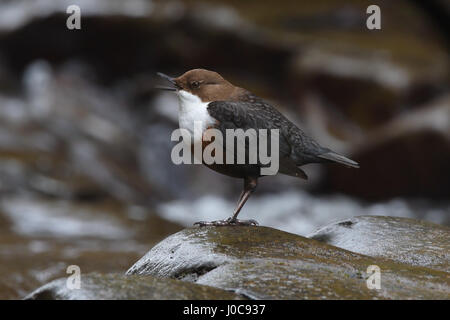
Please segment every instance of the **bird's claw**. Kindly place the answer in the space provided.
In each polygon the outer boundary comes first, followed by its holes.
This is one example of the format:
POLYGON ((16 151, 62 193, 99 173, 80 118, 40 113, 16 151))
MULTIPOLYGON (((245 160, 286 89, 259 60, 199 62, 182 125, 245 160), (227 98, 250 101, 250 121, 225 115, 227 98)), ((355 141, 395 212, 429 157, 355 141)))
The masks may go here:
POLYGON ((248 220, 242 220, 229 218, 224 220, 209 221, 211 222, 205 221, 201 221, 194 223, 194 225, 198 225, 199 227, 210 226, 257 226, 259 225, 257 221, 252 219, 248 220))

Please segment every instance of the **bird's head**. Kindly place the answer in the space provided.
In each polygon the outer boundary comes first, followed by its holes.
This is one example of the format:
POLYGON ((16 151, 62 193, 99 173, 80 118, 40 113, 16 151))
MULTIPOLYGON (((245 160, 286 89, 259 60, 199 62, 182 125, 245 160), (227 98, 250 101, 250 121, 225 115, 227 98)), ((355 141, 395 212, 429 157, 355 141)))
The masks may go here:
POLYGON ((176 78, 173 78, 162 73, 158 73, 158 75, 169 81, 170 87, 159 87, 162 89, 174 91, 182 97, 185 96, 193 95, 199 98, 204 102, 229 100, 233 94, 236 88, 219 74, 215 72, 203 69, 193 69, 176 78))

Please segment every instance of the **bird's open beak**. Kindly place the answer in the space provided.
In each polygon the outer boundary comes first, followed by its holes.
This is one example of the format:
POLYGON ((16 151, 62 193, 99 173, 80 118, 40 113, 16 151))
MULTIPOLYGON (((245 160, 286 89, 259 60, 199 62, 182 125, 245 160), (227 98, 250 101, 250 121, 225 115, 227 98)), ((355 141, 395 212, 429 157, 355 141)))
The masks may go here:
POLYGON ((180 88, 179 87, 176 83, 175 78, 173 78, 165 74, 158 72, 157 75, 167 80, 170 84, 170 86, 157 86, 158 89, 166 90, 171 91, 176 91, 180 88))

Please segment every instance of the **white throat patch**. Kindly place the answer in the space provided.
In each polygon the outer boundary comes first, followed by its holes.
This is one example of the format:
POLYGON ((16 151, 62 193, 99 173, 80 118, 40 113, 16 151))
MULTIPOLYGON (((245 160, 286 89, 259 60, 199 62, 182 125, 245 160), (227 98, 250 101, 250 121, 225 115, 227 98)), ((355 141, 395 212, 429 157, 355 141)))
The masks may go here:
POLYGON ((194 122, 201 122, 202 126, 202 132, 204 132, 207 128, 215 123, 215 119, 210 116, 207 110, 208 102, 202 102, 199 97, 188 92, 184 90, 179 90, 177 94, 179 98, 179 127, 183 129, 187 129, 193 136, 194 132, 194 122))

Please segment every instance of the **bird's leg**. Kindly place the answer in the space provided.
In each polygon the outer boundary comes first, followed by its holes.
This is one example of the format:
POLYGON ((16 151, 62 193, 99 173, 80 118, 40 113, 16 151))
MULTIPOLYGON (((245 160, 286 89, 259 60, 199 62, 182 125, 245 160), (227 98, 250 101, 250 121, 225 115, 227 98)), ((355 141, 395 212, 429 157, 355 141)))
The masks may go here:
POLYGON ((248 226, 253 225, 258 225, 257 221, 253 220, 238 220, 237 217, 240 211, 250 196, 256 188, 257 184, 257 178, 245 178, 244 183, 244 188, 240 196, 236 207, 231 217, 225 220, 220 220, 208 222, 202 221, 194 223, 194 225, 205 226, 218 226, 239 225, 244 225, 248 226))
POLYGON ((233 213, 232 217, 226 220, 230 223, 228 224, 239 225, 258 225, 258 223, 254 220, 238 220, 237 217, 245 203, 256 188, 257 184, 257 179, 255 178, 246 178, 244 181, 244 189, 239 200, 236 208, 233 213))

